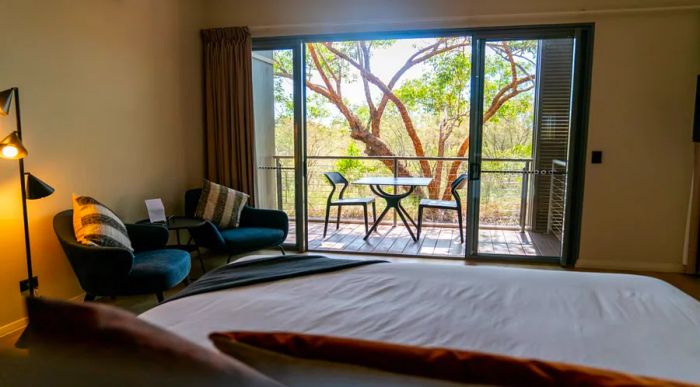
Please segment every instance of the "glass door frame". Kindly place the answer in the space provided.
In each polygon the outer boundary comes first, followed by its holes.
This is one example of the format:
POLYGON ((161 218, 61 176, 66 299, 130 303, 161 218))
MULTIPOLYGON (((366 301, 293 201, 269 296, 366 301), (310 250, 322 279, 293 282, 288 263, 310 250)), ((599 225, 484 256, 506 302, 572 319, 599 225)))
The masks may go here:
POLYGON ((305 86, 301 80, 305 79, 305 56, 303 42, 298 38, 268 40, 264 39, 253 39, 252 51, 291 50, 293 65, 293 81, 294 129, 294 146, 295 220, 296 243, 283 243, 285 248, 303 252, 307 250, 307 236, 306 175, 306 137, 305 124, 306 110, 305 97, 306 90, 305 86))
POLYGON ((295 175, 296 192, 295 199, 297 241, 295 246, 300 253, 308 250, 307 216, 306 93, 305 81, 306 77, 305 43, 329 41, 417 38, 425 37, 470 36, 472 40, 472 69, 479 69, 471 74, 470 144, 479 146, 469 146, 469 175, 479 177, 481 156, 481 119, 483 108, 483 87, 479 87, 484 60, 483 49, 478 48, 487 40, 512 40, 574 37, 574 75, 572 85, 571 130, 569 141, 569 160, 563 242, 561 257, 504 256, 495 254, 478 254, 476 242, 478 235, 478 182, 469 177, 467 203, 465 259, 506 260, 512 262, 521 260, 531 262, 541 261, 558 262, 565 266, 572 266, 578 258, 583 197, 583 189, 586 158, 586 147, 594 29, 594 23, 577 23, 524 26, 505 26, 466 28, 451 28, 393 31, 359 32, 253 38, 253 50, 293 49, 294 72, 294 119, 295 169, 302 172, 295 175))
POLYGON ((534 262, 546 262, 559 263, 563 266, 572 266, 578 258, 583 197, 583 191, 586 157, 586 146, 592 58, 592 42, 594 27, 591 23, 581 25, 511 28, 502 30, 476 31, 472 36, 471 110, 470 119, 469 174, 467 200, 466 242, 465 258, 475 260, 500 260, 534 262), (543 256, 507 255, 484 253, 478 252, 481 169, 482 158, 485 57, 486 41, 555 39, 558 38, 574 38, 573 72, 571 94, 569 153, 567 171, 567 187, 561 257, 543 256))

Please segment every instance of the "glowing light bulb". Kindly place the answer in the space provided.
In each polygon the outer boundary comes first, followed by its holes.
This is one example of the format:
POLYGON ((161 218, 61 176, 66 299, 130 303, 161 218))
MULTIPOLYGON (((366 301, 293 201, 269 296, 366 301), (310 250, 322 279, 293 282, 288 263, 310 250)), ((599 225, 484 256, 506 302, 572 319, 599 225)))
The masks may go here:
POLYGON ((2 148, 2 153, 3 157, 9 158, 13 158, 17 156, 19 152, 19 151, 16 147, 12 146, 6 146, 2 148))

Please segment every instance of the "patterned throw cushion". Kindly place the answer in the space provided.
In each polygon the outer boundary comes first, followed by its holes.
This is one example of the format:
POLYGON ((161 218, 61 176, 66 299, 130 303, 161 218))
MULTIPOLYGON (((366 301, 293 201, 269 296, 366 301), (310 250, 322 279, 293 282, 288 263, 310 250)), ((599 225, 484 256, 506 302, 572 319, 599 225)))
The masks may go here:
POLYGON ((73 194, 72 198, 73 206, 73 222, 76 239, 80 243, 93 246, 124 248, 133 251, 126 227, 122 221, 108 208, 93 198, 85 196, 81 196, 73 194))
POLYGON ((210 221, 221 229, 225 229, 238 227, 240 220, 240 215, 248 199, 249 195, 215 183, 205 180, 202 191, 195 214, 196 217, 210 221))

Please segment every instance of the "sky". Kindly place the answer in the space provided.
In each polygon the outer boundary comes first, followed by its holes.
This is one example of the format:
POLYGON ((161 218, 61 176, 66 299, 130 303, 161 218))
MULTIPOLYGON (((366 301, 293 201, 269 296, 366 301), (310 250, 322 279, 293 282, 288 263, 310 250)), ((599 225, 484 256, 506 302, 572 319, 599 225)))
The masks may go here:
MULTIPOLYGON (((373 73, 387 84, 391 78, 404 64, 409 57, 418 49, 426 46, 435 41, 435 38, 425 38, 423 39, 397 39, 394 44, 385 48, 374 48, 372 51, 372 60, 371 64, 373 73)), ((366 105, 364 90, 360 81, 354 82, 344 82, 342 86, 343 97, 353 105, 366 105)), ((405 82, 409 80, 419 78, 425 71, 429 70, 429 65, 422 63, 414 66, 404 73, 394 89, 399 87, 405 82)), ((283 79, 283 92, 291 96, 293 88, 292 81, 288 79, 283 79)), ((323 82, 317 72, 313 71, 311 81, 316 84, 323 85, 323 82)), ((371 85, 370 89, 375 99, 378 99, 381 93, 375 86, 371 85)), ((356 75, 357 71, 353 70, 356 75)), ((313 93, 309 91, 306 93, 313 93)))
MULTIPOLYGON (((371 64, 373 73, 386 83, 390 80, 393 75, 403 66, 406 61, 418 48, 427 46, 436 40, 434 38, 426 39, 402 39, 396 40, 392 46, 379 49, 375 47, 372 51, 372 60, 371 64)), ((366 101, 362 84, 358 82, 353 85, 347 84, 343 85, 343 96, 353 104, 362 105, 366 104, 366 101)), ((395 89, 407 80, 419 78, 422 73, 428 69, 427 64, 423 63, 414 66, 405 73, 401 78, 400 82, 396 85, 395 89)), ((380 95, 380 91, 373 86, 371 88, 375 98, 380 95)), ((315 83, 322 84, 320 77, 318 75, 311 80, 315 83)))

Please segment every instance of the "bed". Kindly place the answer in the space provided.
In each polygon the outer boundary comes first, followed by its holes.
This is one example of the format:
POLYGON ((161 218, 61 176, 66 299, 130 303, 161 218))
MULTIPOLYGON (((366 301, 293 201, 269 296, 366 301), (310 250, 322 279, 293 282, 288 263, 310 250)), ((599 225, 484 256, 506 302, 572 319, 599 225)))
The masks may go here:
POLYGON ((140 317, 207 347, 213 346, 207 337, 210 332, 236 330, 287 331, 339 336, 422 346, 434 346, 469 350, 585 365, 642 375, 700 383, 700 302, 665 282, 644 276, 476 266, 398 263, 381 263, 333 272, 300 277, 195 295, 167 302, 143 313, 140 317))

